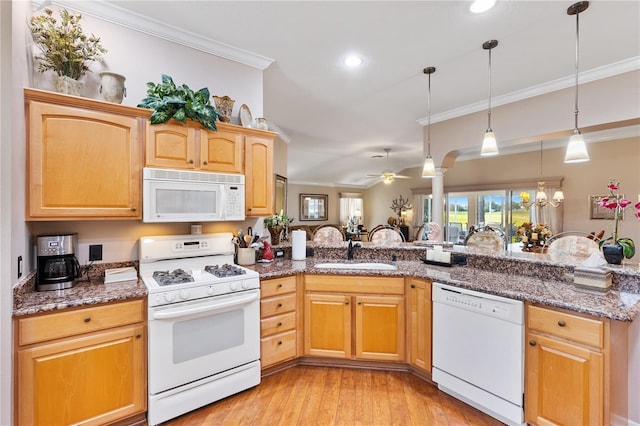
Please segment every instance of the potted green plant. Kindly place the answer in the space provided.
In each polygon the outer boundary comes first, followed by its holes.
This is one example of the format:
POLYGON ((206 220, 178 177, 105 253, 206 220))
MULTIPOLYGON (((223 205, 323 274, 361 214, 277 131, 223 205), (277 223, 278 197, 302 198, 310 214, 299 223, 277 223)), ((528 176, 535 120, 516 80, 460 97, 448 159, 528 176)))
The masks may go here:
POLYGON ((212 130, 217 130, 215 122, 219 115, 215 107, 211 105, 209 91, 206 87, 194 92, 185 84, 178 86, 175 84, 170 76, 163 74, 161 83, 157 84, 152 82, 147 82, 147 97, 141 101, 138 107, 153 109, 154 111, 151 116, 151 124, 160 124, 165 122, 172 118, 181 122, 186 122, 187 118, 199 122, 206 128, 212 130))
MULTIPOLYGON (((635 255, 635 245, 633 239, 626 237, 619 237, 618 232, 618 225, 624 211, 632 202, 619 193, 614 193, 620 188, 620 184, 613 179, 609 179, 609 183, 607 186, 609 191, 609 195, 600 199, 598 204, 602 207, 613 210, 613 215, 614 223, 612 235, 601 240, 599 244, 603 251, 604 256, 608 263, 613 264, 620 264, 623 258, 629 259, 635 255)), ((635 216, 640 218, 640 201, 634 206, 636 210, 635 216)))
POLYGON ((281 209, 280 214, 274 214, 273 216, 265 217, 263 222, 269 232, 271 236, 271 245, 279 245, 281 233, 284 229, 289 224, 290 220, 285 213, 281 209))
POLYGON ((50 70, 56 72, 55 87, 58 92, 79 95, 82 84, 77 80, 87 72, 90 72, 89 63, 93 61, 101 61, 103 54, 108 51, 100 44, 100 38, 94 35, 86 36, 80 25, 81 15, 71 13, 65 9, 60 10, 60 23, 53 15, 53 11, 49 8, 45 8, 43 15, 34 16, 30 18, 29 25, 34 42, 42 52, 34 57, 39 61, 37 71, 43 73, 50 70))

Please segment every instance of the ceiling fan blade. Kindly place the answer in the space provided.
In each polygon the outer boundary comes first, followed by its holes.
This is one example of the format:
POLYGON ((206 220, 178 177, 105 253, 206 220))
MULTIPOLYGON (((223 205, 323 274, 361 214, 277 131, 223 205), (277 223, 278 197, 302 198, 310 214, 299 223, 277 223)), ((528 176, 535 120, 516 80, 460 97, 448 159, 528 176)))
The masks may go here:
POLYGON ((394 175, 394 178, 405 179, 410 179, 413 177, 409 176, 399 175, 394 175))

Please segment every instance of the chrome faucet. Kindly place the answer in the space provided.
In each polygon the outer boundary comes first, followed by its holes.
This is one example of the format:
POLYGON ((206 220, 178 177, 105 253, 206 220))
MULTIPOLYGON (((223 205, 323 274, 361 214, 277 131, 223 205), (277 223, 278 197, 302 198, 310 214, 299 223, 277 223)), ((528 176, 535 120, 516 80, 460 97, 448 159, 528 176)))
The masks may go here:
POLYGON ((351 239, 349 239, 348 252, 347 256, 347 260, 349 261, 353 260, 353 258, 355 250, 356 249, 361 247, 361 244, 359 243, 355 243, 354 245, 351 239))

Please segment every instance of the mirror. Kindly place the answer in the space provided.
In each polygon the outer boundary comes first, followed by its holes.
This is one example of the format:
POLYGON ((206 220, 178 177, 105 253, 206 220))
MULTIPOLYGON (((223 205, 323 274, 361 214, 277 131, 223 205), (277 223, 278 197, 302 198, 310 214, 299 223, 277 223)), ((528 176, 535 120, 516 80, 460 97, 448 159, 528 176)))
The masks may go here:
POLYGON ((300 221, 323 220, 328 220, 328 194, 300 194, 299 204, 300 208, 300 221))
POLYGON ((275 190, 274 211, 279 214, 281 211, 286 214, 287 212, 287 178, 276 174, 275 177, 275 182, 274 186, 275 190))

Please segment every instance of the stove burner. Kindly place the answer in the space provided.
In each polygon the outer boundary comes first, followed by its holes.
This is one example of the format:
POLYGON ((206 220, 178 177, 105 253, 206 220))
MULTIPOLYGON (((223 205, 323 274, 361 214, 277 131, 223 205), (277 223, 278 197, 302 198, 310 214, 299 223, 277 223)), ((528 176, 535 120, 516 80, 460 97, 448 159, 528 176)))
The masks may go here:
POLYGON ((167 271, 156 271, 153 273, 153 277, 160 286, 164 286, 168 285, 185 283, 190 282, 194 282, 194 278, 187 272, 181 269, 177 269, 171 272, 167 271))
POLYGON ((227 264, 222 264, 224 265, 205 266, 204 270, 209 273, 215 276, 220 278, 241 275, 246 274, 245 270, 235 265, 227 264))

